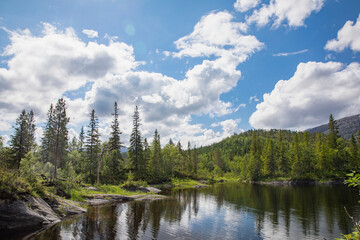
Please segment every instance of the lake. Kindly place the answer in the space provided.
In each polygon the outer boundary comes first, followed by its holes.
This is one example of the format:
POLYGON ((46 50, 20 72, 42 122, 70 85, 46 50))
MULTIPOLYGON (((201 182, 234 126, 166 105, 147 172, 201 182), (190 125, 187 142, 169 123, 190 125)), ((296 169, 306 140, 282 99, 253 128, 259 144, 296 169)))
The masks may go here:
POLYGON ((130 202, 112 205, 96 207, 90 207, 87 214, 66 220, 30 239, 207 239, 325 239, 333 239, 343 233, 349 233, 354 226, 344 210, 344 205, 351 215, 359 217, 360 209, 357 203, 359 199, 358 191, 344 186, 329 186, 325 185, 293 187, 283 186, 256 185, 237 183, 224 183, 215 185, 202 189, 190 189, 168 192, 169 199, 150 202, 130 202))

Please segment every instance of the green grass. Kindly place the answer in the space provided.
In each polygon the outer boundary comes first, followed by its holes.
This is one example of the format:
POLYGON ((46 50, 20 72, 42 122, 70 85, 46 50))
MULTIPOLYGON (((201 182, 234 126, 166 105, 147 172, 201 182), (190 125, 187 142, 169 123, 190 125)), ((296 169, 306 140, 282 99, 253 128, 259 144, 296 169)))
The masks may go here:
POLYGON ((203 184, 195 180, 191 179, 184 179, 172 178, 171 181, 170 181, 160 184, 153 185, 153 187, 159 188, 163 188, 165 185, 169 185, 174 189, 183 189, 192 188, 197 185, 203 185, 203 184))
POLYGON ((71 200, 76 201, 83 202, 85 197, 98 194, 115 194, 127 196, 138 195, 145 195, 145 193, 140 191, 128 191, 123 189, 119 186, 115 185, 103 185, 99 186, 95 186, 101 191, 95 191, 82 188, 72 189, 70 190, 71 200))

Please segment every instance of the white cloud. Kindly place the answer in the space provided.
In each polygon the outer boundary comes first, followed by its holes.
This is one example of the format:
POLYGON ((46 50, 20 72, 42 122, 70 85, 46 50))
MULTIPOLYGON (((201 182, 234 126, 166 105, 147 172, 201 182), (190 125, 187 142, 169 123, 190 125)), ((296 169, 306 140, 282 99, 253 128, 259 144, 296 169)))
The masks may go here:
POLYGON ((260 101, 259 100, 256 95, 255 96, 251 96, 249 99, 249 103, 256 102, 260 101))
POLYGON ((239 104, 239 106, 233 111, 236 112, 241 108, 246 108, 246 104, 244 103, 243 103, 239 104))
POLYGON ((257 109, 251 116, 249 121, 252 126, 256 128, 263 128, 267 129, 274 128, 285 128, 303 130, 326 122, 331 113, 337 118, 356 114, 360 113, 360 64, 355 62, 346 66, 337 62, 320 63, 322 62, 309 62, 299 64, 293 77, 288 80, 280 80, 275 86, 274 90, 270 93, 264 94, 264 101, 257 105, 257 109))
POLYGON ((175 42, 176 46, 180 51, 173 54, 174 57, 182 57, 186 56, 193 57, 205 57, 214 56, 227 58, 237 62, 237 64, 246 60, 250 55, 264 46, 264 44, 258 41, 256 37, 251 35, 244 35, 246 32, 248 27, 246 23, 236 22, 232 21, 234 17, 228 12, 224 11, 222 12, 214 12, 202 17, 200 21, 196 24, 192 33, 179 39, 175 42))
POLYGON ((325 49, 328 50, 339 52, 343 51, 345 48, 349 48, 355 52, 360 51, 360 13, 357 20, 355 24, 353 21, 347 21, 342 28, 338 31, 336 39, 329 40, 326 44, 325 49))
POLYGON ((237 11, 241 12, 245 12, 251 9, 256 7, 260 2, 262 0, 238 0, 234 3, 234 7, 237 11))
POLYGON ((281 53, 273 54, 273 56, 288 56, 295 55, 303 53, 308 52, 308 49, 303 49, 305 50, 302 50, 294 52, 289 52, 281 53))
POLYGON ((0 105, 1 111, 0 116, 2 120, 11 112, 19 112, 23 109, 33 109, 36 115, 40 117, 40 120, 44 120, 48 108, 51 102, 55 102, 59 98, 67 91, 75 90, 82 86, 88 81, 95 81, 104 77, 108 74, 119 74, 135 68, 139 63, 135 62, 132 47, 122 43, 116 42, 112 42, 108 45, 98 44, 94 42, 84 43, 77 36, 72 28, 68 28, 62 31, 47 23, 43 23, 43 30, 41 36, 35 36, 31 34, 29 30, 8 31, 11 43, 4 49, 3 56, 10 57, 7 63, 8 68, 0 68, 0 90, 2 98, 0 105))
POLYGON ((98 32, 93 30, 85 29, 83 29, 82 32, 83 33, 86 35, 87 35, 88 38, 97 38, 98 36, 98 32))
POLYGON ((285 23, 291 27, 296 27, 303 26, 306 18, 310 16, 312 12, 316 12, 320 11, 324 4, 325 0, 270 0, 270 4, 262 4, 261 8, 254 10, 252 14, 246 18, 248 24, 255 23, 259 26, 263 26, 267 25, 270 21, 274 21, 272 26, 277 28, 283 23, 285 23))

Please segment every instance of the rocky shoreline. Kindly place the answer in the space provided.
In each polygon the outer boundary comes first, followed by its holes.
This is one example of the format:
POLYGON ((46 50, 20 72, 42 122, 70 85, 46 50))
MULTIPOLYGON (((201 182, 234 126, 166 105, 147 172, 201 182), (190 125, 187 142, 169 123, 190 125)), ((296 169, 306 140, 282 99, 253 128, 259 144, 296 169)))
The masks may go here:
POLYGON ((85 199, 85 203, 62 199, 56 195, 51 198, 44 198, 30 196, 26 196, 19 200, 9 200, 11 199, 0 200, 0 236, 25 231, 32 231, 34 232, 48 228, 58 223, 66 218, 82 214, 87 212, 86 207, 89 206, 101 205, 117 203, 129 201, 152 201, 166 198, 166 196, 160 195, 156 195, 153 193, 159 193, 161 190, 149 187, 140 190, 150 194, 129 196, 114 194, 95 194, 84 197, 85 199))

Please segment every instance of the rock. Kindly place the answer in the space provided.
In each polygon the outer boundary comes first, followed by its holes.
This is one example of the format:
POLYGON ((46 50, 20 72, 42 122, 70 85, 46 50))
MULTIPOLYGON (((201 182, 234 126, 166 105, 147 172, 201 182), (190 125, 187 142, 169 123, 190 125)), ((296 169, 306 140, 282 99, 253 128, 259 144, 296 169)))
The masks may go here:
POLYGON ((220 183, 222 183, 226 181, 222 179, 221 179, 217 181, 220 183))
POLYGON ((169 184, 165 184, 164 186, 163 184, 163 188, 172 188, 173 186, 169 184))
POLYGON ((208 187, 208 185, 195 185, 193 188, 197 189, 204 188, 208 187))
POLYGON ((0 231, 13 231, 18 229, 22 229, 39 228, 43 226, 50 225, 60 222, 60 218, 43 199, 29 196, 24 200, 17 200, 13 202, 9 202, 5 201, 1 202, 0 207, 0 231))
POLYGON ((81 214, 86 212, 87 210, 81 207, 76 205, 76 204, 80 204, 70 200, 65 200, 60 198, 56 198, 56 201, 51 201, 50 204, 52 208, 56 213, 62 217, 81 214))
POLYGON ((198 182, 202 184, 207 184, 207 181, 205 180, 199 180, 198 182))
POLYGON ((145 201, 149 202, 150 201, 159 200, 167 198, 166 196, 160 195, 136 195, 132 197, 135 197, 135 201, 145 201))
POLYGON ((88 186, 90 187, 84 187, 84 189, 94 191, 100 191, 100 190, 92 186, 88 186))
POLYGON ((141 191, 146 193, 151 192, 156 194, 161 192, 161 190, 153 187, 138 187, 137 189, 141 191))
POLYGON ((93 194, 95 195, 88 196, 86 200, 85 201, 90 205, 100 205, 117 202, 125 201, 134 200, 134 198, 130 196, 119 195, 115 194, 93 194))

